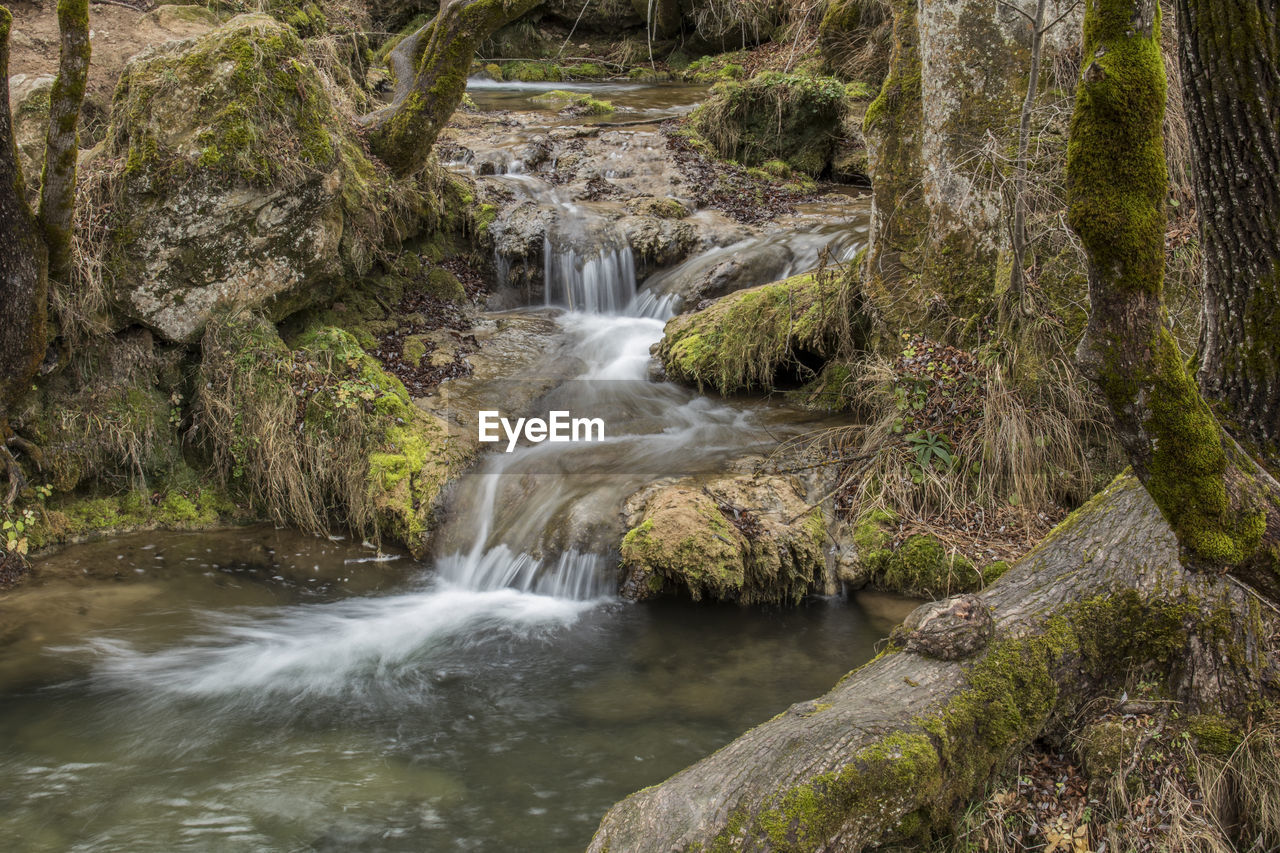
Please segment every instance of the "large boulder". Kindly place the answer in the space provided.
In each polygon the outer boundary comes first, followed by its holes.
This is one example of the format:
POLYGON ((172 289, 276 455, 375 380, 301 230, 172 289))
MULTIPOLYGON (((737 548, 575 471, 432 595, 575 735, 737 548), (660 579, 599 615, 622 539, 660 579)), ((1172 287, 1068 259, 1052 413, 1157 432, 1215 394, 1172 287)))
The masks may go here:
POLYGON ((128 65, 117 89, 104 153, 86 171, 86 185, 106 214, 103 269, 120 322, 139 322, 171 341, 189 343, 198 339, 214 306, 226 302, 261 309, 277 319, 329 295, 344 277, 365 271, 386 230, 411 231, 426 213, 424 195, 416 186, 393 184, 365 153, 293 27, 264 15, 243 15, 200 37, 152 48, 128 65))

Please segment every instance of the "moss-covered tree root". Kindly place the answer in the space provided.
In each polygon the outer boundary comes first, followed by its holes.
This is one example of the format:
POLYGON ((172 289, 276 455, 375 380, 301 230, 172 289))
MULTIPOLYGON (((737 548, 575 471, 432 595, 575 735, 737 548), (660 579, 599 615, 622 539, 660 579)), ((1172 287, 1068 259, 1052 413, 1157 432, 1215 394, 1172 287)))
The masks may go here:
POLYGON ((1279 685, 1272 641, 1278 618, 1239 584, 1184 569, 1174 534, 1138 481, 1126 475, 1072 516, 980 598, 995 616, 996 635, 978 656, 953 663, 893 649, 848 676, 822 698, 795 705, 688 769, 615 805, 603 819, 590 851, 847 851, 925 840, 950 828, 955 815, 1017 750, 1096 697, 1120 692, 1130 676, 1157 681, 1192 711, 1238 715, 1276 695, 1279 685))
POLYGON ((465 92, 467 76, 479 43, 501 27, 539 5, 543 0, 446 0, 436 17, 397 45, 388 58, 397 80, 393 105, 364 118, 374 128, 370 138, 372 149, 398 176, 412 175, 424 167, 438 134, 461 101, 465 92))

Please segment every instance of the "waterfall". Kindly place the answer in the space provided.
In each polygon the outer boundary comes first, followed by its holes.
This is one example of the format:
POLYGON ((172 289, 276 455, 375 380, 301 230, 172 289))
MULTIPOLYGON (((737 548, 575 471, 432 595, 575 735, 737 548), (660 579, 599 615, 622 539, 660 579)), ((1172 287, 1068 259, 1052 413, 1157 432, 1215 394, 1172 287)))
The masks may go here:
POLYGON ((566 307, 573 311, 596 314, 618 314, 625 310, 636 294, 636 278, 634 257, 629 244, 621 248, 601 247, 596 254, 581 255, 571 246, 556 250, 549 235, 544 240, 545 305, 566 307))

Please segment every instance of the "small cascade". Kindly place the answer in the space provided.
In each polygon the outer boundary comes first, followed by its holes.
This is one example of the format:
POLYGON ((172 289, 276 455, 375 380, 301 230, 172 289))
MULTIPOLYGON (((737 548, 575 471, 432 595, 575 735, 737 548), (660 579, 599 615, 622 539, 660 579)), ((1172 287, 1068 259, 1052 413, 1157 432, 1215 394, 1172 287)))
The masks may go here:
POLYGON ((602 247, 596 253, 583 255, 571 247, 556 250, 550 237, 546 237, 544 243, 545 305, 562 306, 574 311, 593 314, 620 314, 630 305, 636 293, 636 278, 634 257, 630 246, 619 248, 602 247))
POLYGON ((483 591, 509 589, 577 601, 588 601, 609 596, 613 593, 604 555, 569 549, 550 560, 541 560, 527 553, 517 553, 504 543, 487 550, 465 556, 455 554, 440 560, 438 568, 442 578, 463 588, 483 591))

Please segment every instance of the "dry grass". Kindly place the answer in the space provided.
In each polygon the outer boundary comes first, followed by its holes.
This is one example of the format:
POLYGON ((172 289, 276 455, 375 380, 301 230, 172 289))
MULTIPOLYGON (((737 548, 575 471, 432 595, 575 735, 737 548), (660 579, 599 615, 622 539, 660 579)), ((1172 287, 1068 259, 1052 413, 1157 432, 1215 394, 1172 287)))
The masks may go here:
POLYGON ((325 534, 336 519, 364 536, 376 533, 376 514, 366 487, 370 438, 362 406, 327 406, 323 418, 308 409, 308 402, 329 395, 345 369, 322 353, 314 360, 301 353, 291 353, 268 322, 241 309, 209 322, 202 344, 203 354, 194 409, 194 434, 208 450, 224 482, 242 488, 253 503, 279 523, 325 534))
MULTIPOLYGON (((984 358, 926 342, 940 355, 958 352, 965 369, 932 385, 903 371, 906 360, 871 356, 852 371, 843 391, 865 417, 864 423, 811 435, 784 448, 782 452, 799 451, 805 458, 838 460, 837 507, 850 514, 885 508, 902 519, 923 523, 938 517, 994 516, 1007 507, 1018 507, 1030 517, 1056 517, 1061 507, 1077 504, 1094 490, 1099 466, 1110 469, 1114 460, 1097 449, 1110 447, 1104 411, 1069 361, 1059 357, 1048 361, 1034 381, 1013 382, 1006 357, 984 358), (921 406, 920 388, 928 388, 921 406)), ((904 354, 920 343, 912 342, 904 354)))
POLYGON ((1019 757, 984 800, 974 804, 959 821, 954 835, 935 848, 953 853, 1011 853, 1034 850, 1057 853, 1268 853, 1280 848, 1280 725, 1274 717, 1253 728, 1227 757, 1205 752, 1171 703, 1141 703, 1154 710, 1106 714, 1095 721, 1127 734, 1115 766, 1099 774, 1084 756, 1043 744, 1033 745, 1019 757))
POLYGON ((888 72, 893 26, 891 4, 886 0, 866 0, 862 5, 860 25, 857 29, 837 35, 830 33, 824 34, 824 53, 832 67, 831 71, 846 80, 860 80, 877 87, 888 72))

